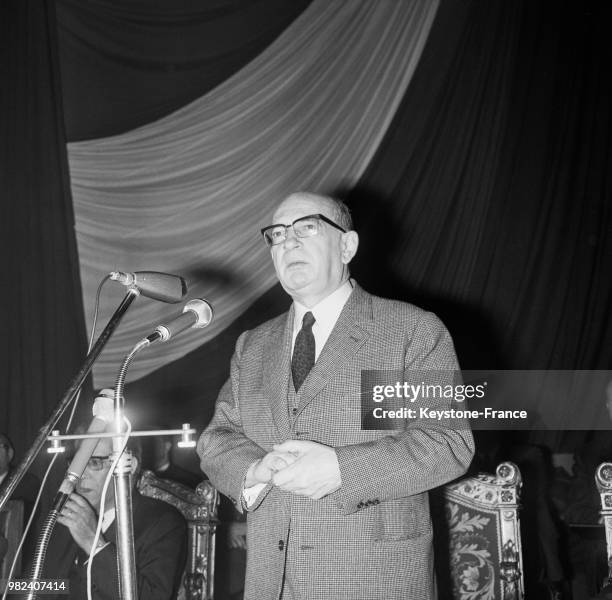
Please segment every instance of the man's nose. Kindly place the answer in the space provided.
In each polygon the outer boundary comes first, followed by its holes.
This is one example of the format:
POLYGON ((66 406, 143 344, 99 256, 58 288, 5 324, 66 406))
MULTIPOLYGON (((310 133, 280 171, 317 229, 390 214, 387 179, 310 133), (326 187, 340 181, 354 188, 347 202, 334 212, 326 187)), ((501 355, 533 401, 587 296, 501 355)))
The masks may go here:
POLYGON ((298 238, 292 226, 287 229, 286 237, 283 243, 285 248, 293 248, 302 244, 301 240, 298 238))

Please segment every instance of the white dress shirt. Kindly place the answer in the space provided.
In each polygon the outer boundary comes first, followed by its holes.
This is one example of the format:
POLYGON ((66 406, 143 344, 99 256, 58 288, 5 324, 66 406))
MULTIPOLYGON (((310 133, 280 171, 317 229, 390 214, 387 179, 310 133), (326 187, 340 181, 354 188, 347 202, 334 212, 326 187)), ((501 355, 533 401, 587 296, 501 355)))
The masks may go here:
MULTIPOLYGON (((315 341, 315 361, 317 360, 353 290, 353 282, 349 279, 333 292, 314 307, 310 309, 294 300, 294 318, 292 340, 292 355, 298 331, 302 328, 303 316, 310 311, 315 319, 312 330, 315 341)), ((266 484, 259 483, 243 490, 243 497, 247 506, 252 505, 266 484)))
POLYGON ((114 506, 113 508, 106 509, 103 515, 102 520, 102 525, 101 530, 104 534, 113 522, 114 522, 116 514, 114 506))
POLYGON ((315 361, 317 360, 338 319, 340 314, 352 292, 353 286, 351 280, 347 280, 331 294, 321 301, 314 307, 310 309, 296 301, 294 303, 294 317, 292 343, 292 355, 296 337, 302 326, 303 318, 306 313, 311 311, 315 319, 312 329, 315 341, 315 361))

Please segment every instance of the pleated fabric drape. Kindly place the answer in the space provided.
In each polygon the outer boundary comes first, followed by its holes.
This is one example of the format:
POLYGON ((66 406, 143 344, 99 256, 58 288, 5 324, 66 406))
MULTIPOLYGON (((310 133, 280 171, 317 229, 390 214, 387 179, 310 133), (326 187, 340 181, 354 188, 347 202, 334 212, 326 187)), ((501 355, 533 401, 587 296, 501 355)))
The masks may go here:
MULTIPOLYGON (((207 329, 188 332, 162 346, 148 348, 131 367, 129 379, 134 380, 187 353, 219 333, 276 282, 268 253, 257 231, 268 222, 273 208, 285 194, 301 189, 327 190, 356 183, 386 132, 414 72, 437 10, 437 3, 426 0, 341 1, 315 0, 270 46, 236 74, 199 99, 163 119, 116 137, 69 144, 69 159, 84 303, 88 320, 98 282, 109 270, 157 270, 180 274, 187 278, 191 297, 205 296, 215 306, 215 319, 207 329)), ((96 386, 112 385, 122 356, 157 324, 177 315, 178 308, 139 298, 93 369, 96 386)), ((112 299, 103 302, 102 322, 115 310, 112 299)))
POLYGON ((8 0, 0 4, 0 250, 3 260, 2 291, 0 299, 0 430, 12 438, 17 458, 22 455, 76 373, 84 355, 86 342, 67 163, 57 49, 54 2, 43 0, 8 0))

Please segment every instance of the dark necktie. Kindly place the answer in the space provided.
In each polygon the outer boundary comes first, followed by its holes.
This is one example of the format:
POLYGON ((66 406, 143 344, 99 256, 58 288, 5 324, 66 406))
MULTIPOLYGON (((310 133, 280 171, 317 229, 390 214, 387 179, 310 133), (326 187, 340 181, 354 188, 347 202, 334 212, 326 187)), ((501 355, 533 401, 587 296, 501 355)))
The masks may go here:
POLYGON ((294 387, 297 393, 315 362, 315 341, 312 329, 315 319, 312 312, 307 312, 304 316, 301 330, 297 334, 295 342, 291 366, 294 387))

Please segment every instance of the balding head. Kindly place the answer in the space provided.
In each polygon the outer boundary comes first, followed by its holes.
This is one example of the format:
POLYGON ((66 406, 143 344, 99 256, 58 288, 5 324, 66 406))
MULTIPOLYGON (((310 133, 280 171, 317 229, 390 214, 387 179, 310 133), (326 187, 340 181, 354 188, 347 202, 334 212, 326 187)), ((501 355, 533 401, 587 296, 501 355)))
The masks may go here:
MULTIPOLYGON (((311 192, 300 191, 292 194, 285 199, 276 209, 275 214, 282 208, 285 203, 292 203, 298 201, 310 202, 314 206, 318 207, 317 212, 323 213, 340 226, 347 231, 352 231, 354 227, 350 211, 345 202, 330 196, 318 194, 311 192)), ((274 223, 278 222, 273 219, 274 223)))

